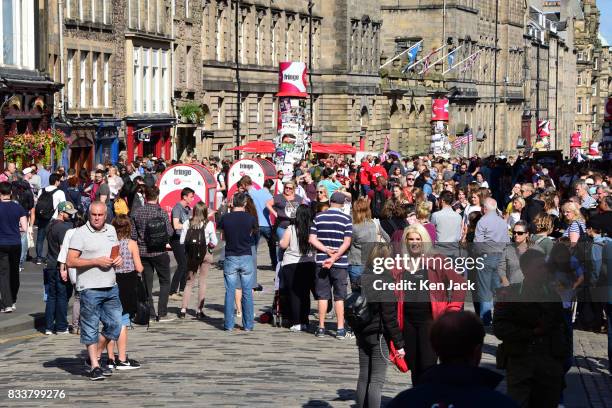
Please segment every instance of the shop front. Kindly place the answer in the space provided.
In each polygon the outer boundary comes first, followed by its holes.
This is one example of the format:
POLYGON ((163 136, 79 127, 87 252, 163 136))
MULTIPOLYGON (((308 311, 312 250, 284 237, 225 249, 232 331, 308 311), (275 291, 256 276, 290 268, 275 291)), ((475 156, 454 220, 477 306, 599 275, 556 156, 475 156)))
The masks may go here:
POLYGON ((174 120, 171 116, 160 120, 128 120, 126 128, 127 161, 132 162, 138 156, 142 157, 153 156, 167 160, 171 159, 171 130, 174 125, 174 120))
POLYGON ((116 165, 119 158, 119 129, 122 123, 118 120, 100 120, 97 125, 95 144, 96 144, 95 155, 95 160, 96 164, 104 164, 109 163, 116 165))
POLYGON ((71 127, 69 140, 71 140, 69 147, 69 168, 75 169, 78 173, 81 169, 85 169, 89 171, 93 170, 94 166, 95 139, 96 133, 96 126, 92 124, 87 126, 83 125, 75 126, 71 127))

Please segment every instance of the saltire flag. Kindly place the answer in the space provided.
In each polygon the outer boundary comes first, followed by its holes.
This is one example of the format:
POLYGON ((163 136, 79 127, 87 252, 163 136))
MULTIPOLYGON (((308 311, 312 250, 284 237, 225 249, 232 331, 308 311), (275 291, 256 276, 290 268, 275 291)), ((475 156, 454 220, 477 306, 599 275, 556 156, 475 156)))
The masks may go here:
POLYGON ((465 65, 462 69, 461 72, 464 72, 471 68, 474 65, 480 54, 480 51, 477 51, 477 52, 471 55, 465 65))

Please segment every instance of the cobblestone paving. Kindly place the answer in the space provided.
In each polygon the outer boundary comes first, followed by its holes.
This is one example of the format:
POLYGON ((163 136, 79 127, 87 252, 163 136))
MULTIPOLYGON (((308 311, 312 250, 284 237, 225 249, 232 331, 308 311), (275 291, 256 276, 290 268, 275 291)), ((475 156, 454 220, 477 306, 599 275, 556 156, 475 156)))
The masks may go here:
MULTIPOLYGON (((323 339, 316 338, 310 333, 297 334, 268 325, 256 324, 254 331, 249 333, 239 330, 229 333, 222 331, 223 283, 221 270, 212 269, 208 278, 207 319, 203 322, 190 319, 151 324, 151 328, 137 327, 129 332, 129 355, 143 364, 140 370, 117 372, 105 381, 93 383, 88 380, 83 362, 85 354, 77 336, 41 336, 0 349, 0 406, 29 406, 66 405, 81 406, 113 405, 134 406, 187 406, 326 407, 349 407, 354 405, 354 393, 358 371, 355 340, 337 340, 331 335, 323 339), (8 400, 8 389, 18 390, 41 389, 65 390, 66 399, 26 400, 8 400)), ((573 381, 574 388, 566 406, 583 407, 603 407, 612 405, 611 383, 607 375, 607 344, 605 335, 576 332, 576 349, 578 365, 569 375, 581 376, 573 381)), ((387 401, 410 384, 408 375, 399 373, 390 367, 382 401, 387 401)), ((273 296, 273 272, 259 270, 259 279, 265 290, 255 296, 257 312, 269 306, 273 296)), ((487 334, 482 365, 493 367, 496 339, 487 334)), ((180 303, 170 301, 170 312, 175 312, 180 303)), ((330 324, 331 334, 336 324, 330 324)))

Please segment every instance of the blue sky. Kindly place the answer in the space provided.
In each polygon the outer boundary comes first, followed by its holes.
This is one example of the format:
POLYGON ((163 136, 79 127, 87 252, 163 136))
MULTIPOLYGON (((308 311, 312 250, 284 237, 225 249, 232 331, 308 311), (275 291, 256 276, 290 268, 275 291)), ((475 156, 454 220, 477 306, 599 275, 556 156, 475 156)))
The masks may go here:
POLYGON ((598 0, 597 5, 601 12, 600 23, 600 30, 603 35, 610 44, 612 44, 612 0, 598 0))

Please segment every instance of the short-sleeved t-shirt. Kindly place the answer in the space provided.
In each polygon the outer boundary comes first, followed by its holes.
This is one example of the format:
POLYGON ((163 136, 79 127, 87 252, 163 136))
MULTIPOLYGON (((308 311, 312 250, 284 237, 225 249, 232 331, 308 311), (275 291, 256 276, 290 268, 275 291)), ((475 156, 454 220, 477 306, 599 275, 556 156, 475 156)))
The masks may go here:
MULTIPOLYGON (((351 217, 343 213, 340 209, 330 208, 330 209, 317 215, 314 220, 310 233, 316 235, 319 241, 327 247, 337 249, 342 245, 345 237, 352 237, 352 222, 351 217)), ((347 250, 336 262, 333 266, 337 268, 348 268, 348 259, 347 254, 347 250)), ((328 258, 327 254, 317 250, 316 261, 318 265, 322 264, 324 260, 328 258)))
POLYGON ((286 228, 290 225, 291 221, 295 216, 298 206, 303 203, 303 199, 300 195, 295 195, 293 200, 288 201, 283 194, 278 194, 274 196, 274 202, 273 207, 277 212, 278 215, 276 223, 277 223, 279 228, 286 228))
MULTIPOLYGON (((115 228, 109 224, 105 224, 101 230, 95 230, 88 221, 88 223, 75 230, 70 242, 70 248, 81 252, 80 258, 85 259, 91 259, 106 256, 110 256, 113 246, 119 245, 115 228)), ((77 268, 77 290, 80 291, 87 289, 106 288, 114 286, 116 282, 114 268, 103 269, 98 267, 90 267, 88 268, 77 268)))
POLYGON ((21 242, 21 238, 19 222, 20 218, 27 215, 25 209, 18 203, 11 201, 2 201, 0 204, 0 245, 19 245, 21 242))
POLYGON ((586 234, 586 226, 583 220, 576 220, 571 223, 568 229, 564 232, 563 237, 568 237, 570 233, 578 233, 579 235, 586 234))
POLYGON ((221 219, 217 228, 223 231, 224 238, 226 242, 225 251, 225 256, 240 256, 251 255, 252 233, 254 227, 257 226, 257 219, 250 214, 244 211, 238 211, 225 214, 221 219))
MULTIPOLYGON (((171 220, 173 221, 176 217, 182 225, 183 224, 190 219, 190 211, 188 207, 183 207, 179 201, 173 208, 171 214, 171 220)), ((174 229, 175 235, 181 236, 181 229, 174 229)))
POLYGON ((274 198, 266 187, 258 190, 253 188, 248 191, 250 196, 253 200, 257 210, 258 218, 258 222, 260 227, 267 227, 271 226, 269 215, 269 211, 266 206, 267 202, 274 198))
POLYGON ((111 194, 109 185, 106 183, 101 183, 96 193, 96 197, 95 195, 96 200, 100 200, 100 195, 105 195, 109 201, 110 197, 110 193, 111 194))

